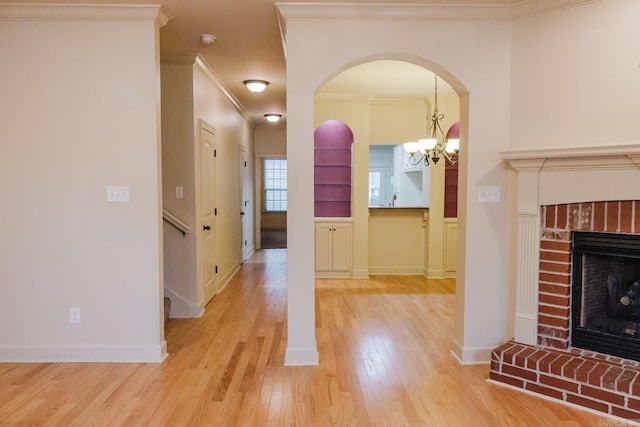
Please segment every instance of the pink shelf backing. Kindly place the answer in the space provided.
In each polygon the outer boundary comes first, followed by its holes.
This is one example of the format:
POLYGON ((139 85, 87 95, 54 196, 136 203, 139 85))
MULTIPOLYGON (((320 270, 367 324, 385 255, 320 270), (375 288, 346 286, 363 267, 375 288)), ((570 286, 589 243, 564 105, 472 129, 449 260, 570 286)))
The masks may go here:
POLYGON ((342 201, 339 202, 335 201, 316 201, 315 206, 314 217, 350 217, 350 202, 342 201))
POLYGON ((352 157, 351 148, 353 141, 353 133, 345 123, 337 120, 328 120, 318 126, 314 134, 314 197, 315 203, 314 208, 316 217, 350 217, 351 183, 351 161, 352 157))
POLYGON ((349 202, 351 193, 351 185, 335 184, 314 184, 314 201, 344 201, 349 202))
POLYGON ((350 183, 351 179, 351 170, 350 166, 329 166, 315 165, 314 176, 315 184, 339 184, 350 183))
POLYGON ((314 151, 314 164, 319 165, 338 165, 351 166, 351 149, 328 149, 316 148, 314 151))

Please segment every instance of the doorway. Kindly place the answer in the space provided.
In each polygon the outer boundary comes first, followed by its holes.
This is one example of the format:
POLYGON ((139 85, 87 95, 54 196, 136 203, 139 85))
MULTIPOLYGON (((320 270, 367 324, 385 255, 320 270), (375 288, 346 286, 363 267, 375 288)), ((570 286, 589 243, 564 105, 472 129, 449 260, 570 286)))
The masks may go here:
POLYGON ((260 244, 262 249, 281 249, 287 247, 287 204, 288 200, 287 185, 287 158, 279 157, 262 158, 261 177, 261 183, 262 193, 261 202, 260 235, 260 244))

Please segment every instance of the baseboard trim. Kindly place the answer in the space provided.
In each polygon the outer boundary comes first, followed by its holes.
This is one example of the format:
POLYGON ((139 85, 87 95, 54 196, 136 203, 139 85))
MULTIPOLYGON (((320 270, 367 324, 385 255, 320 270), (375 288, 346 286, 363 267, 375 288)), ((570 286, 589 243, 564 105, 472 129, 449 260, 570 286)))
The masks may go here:
POLYGON ((166 340, 159 344, 150 346, 21 346, 0 346, 0 363, 65 363, 74 362, 127 363, 160 363, 168 357, 166 340))
POLYGON ((318 353, 316 348, 311 348, 295 349, 287 348, 285 355, 285 366, 315 366, 319 365, 319 358, 318 353))
POLYGON ((243 249, 243 262, 247 260, 249 258, 255 253, 256 249, 255 245, 251 245, 250 247, 246 248, 243 249))
POLYGON ((372 275, 418 275, 423 276, 423 267, 370 267, 368 272, 372 275))
POLYGON ((235 264, 229 271, 220 281, 218 285, 218 293, 222 292, 222 291, 228 284, 235 275, 240 269, 242 267, 242 263, 238 262, 235 263, 235 264))
POLYGON ((369 279, 369 270, 367 269, 363 269, 365 270, 353 270, 352 274, 352 278, 355 279, 369 279))
POLYGON ((431 279, 440 279, 445 278, 445 274, 444 270, 438 269, 428 270, 430 269, 425 269, 424 275, 428 278, 431 279))
POLYGON ((197 318, 201 316, 201 310, 199 305, 194 305, 192 304, 165 284, 164 291, 164 296, 171 299, 171 307, 170 318, 197 318))
POLYGON ((451 354, 457 359, 460 364, 464 365, 485 364, 489 364, 491 360, 491 351, 497 346, 483 347, 464 347, 455 339, 452 340, 453 347, 451 350, 451 354))

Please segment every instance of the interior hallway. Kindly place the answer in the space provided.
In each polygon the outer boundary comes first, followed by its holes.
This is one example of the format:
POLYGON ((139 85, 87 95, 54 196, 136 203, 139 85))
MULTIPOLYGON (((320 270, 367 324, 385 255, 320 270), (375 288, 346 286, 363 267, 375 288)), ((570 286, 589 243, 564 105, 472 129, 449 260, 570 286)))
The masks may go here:
POLYGON ((347 426, 597 426, 610 420, 488 383, 488 365, 460 366, 449 353, 453 331, 454 280, 429 280, 414 276, 377 276, 367 280, 318 279, 316 322, 320 367, 283 367, 286 342, 286 250, 259 250, 245 264, 229 285, 210 302, 202 319, 171 319, 165 330, 170 355, 163 364, 26 364, 0 364, 0 425, 116 426, 121 425, 176 426, 347 426))

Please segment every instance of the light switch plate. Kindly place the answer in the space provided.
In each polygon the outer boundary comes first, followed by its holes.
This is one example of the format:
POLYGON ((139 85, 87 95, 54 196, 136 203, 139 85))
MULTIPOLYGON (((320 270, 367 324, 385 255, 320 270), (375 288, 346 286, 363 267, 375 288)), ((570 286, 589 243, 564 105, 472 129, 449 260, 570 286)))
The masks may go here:
POLYGON ((120 203, 126 203, 130 201, 129 188, 128 186, 107 186, 107 202, 120 203))
POLYGON ((481 203, 499 203, 501 199, 501 194, 500 187, 496 186, 479 186, 478 189, 478 201, 481 203))
POLYGON ((176 186, 175 189, 175 197, 178 199, 182 199, 183 197, 183 187, 181 186, 176 186))

